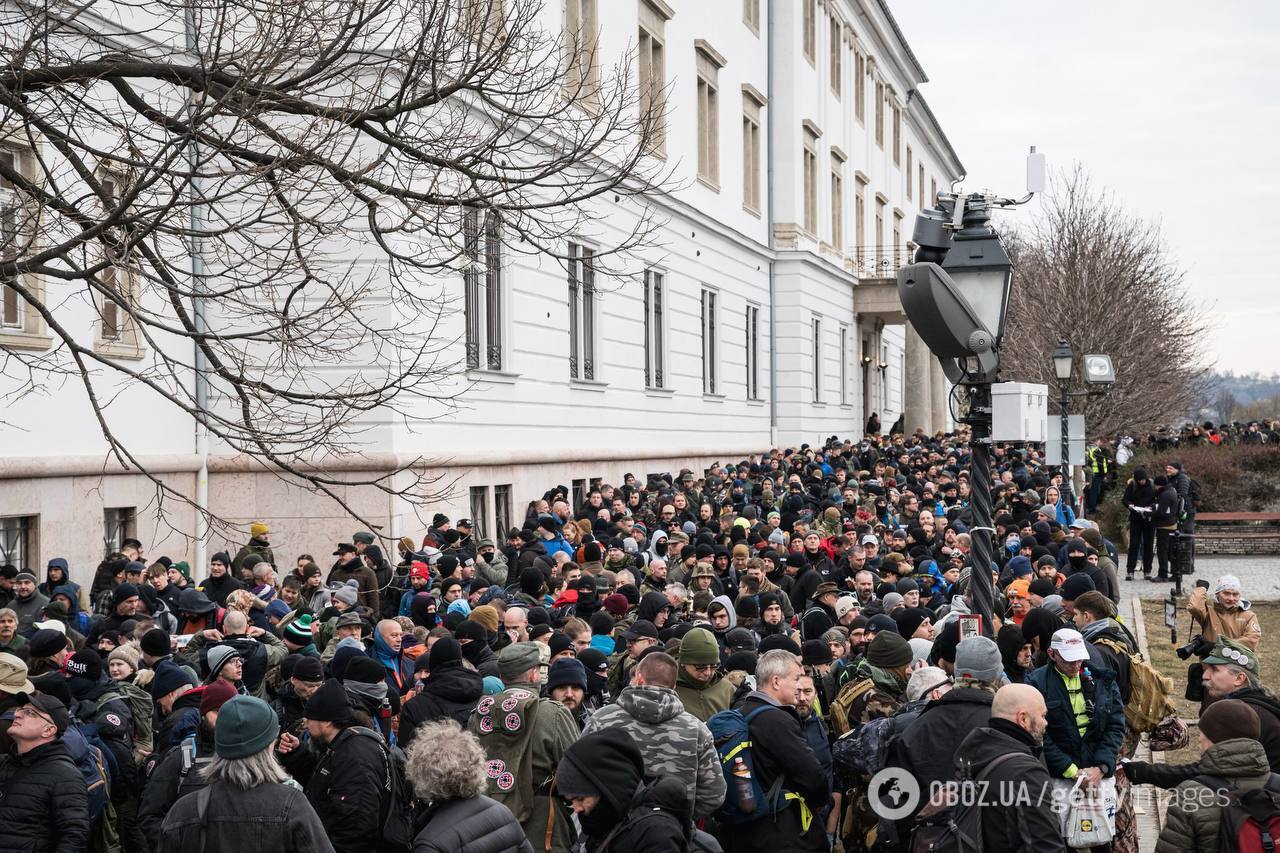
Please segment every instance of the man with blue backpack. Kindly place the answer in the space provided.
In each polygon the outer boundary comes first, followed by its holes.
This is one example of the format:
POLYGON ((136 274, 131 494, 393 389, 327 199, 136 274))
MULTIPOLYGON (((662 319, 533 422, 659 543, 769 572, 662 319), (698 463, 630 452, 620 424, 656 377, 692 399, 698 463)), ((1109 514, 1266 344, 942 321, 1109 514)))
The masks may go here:
POLYGON ((818 816, 829 802, 829 784, 822 767, 804 739, 795 707, 803 669, 796 654, 777 648, 761 655, 756 665, 756 688, 745 695, 732 709, 712 716, 708 724, 717 746, 728 789, 724 804, 717 814, 733 853, 830 850, 825 829, 818 816))
MULTIPOLYGON (((14 710, 9 734, 14 746, 13 751, 0 759, 0 823, 3 829, 6 848, 41 853, 80 853, 88 848, 90 827, 85 780, 61 738, 71 724, 67 708, 58 698, 41 694, 23 693, 18 695, 22 704, 14 710)), ((33 689, 28 681, 27 690, 33 689)))

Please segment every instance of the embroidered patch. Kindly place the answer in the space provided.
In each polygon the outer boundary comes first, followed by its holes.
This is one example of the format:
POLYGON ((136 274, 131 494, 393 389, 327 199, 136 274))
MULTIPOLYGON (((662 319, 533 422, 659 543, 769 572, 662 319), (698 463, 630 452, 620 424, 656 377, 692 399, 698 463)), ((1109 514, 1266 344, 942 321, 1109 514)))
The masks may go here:
POLYGON ((520 701, 514 697, 510 697, 501 702, 501 707, 504 712, 509 712, 513 711, 520 701))
POLYGON ((106 713, 105 718, 108 722, 114 726, 121 726, 122 722, 121 718, 117 715, 112 713, 106 713))
POLYGON ((520 729, 522 722, 521 718, 517 713, 512 713, 507 715, 504 721, 505 728, 510 732, 515 732, 520 729))
POLYGON ((477 712, 481 714, 487 714, 493 706, 494 702, 494 698, 491 696, 487 696, 481 699, 477 707, 477 712))
POLYGON ((532 698, 533 694, 528 691, 518 689, 510 692, 509 696, 517 701, 532 698))
POLYGON ((482 716, 479 722, 479 728, 484 733, 492 733, 494 730, 494 726, 492 718, 486 715, 487 716, 482 716))
POLYGON ((502 775, 505 770, 505 763, 501 760, 490 760, 486 766, 486 773, 490 779, 497 779, 502 775))
POLYGON ((496 780, 497 787, 503 791, 508 791, 515 786, 515 778, 511 772, 503 772, 496 780))

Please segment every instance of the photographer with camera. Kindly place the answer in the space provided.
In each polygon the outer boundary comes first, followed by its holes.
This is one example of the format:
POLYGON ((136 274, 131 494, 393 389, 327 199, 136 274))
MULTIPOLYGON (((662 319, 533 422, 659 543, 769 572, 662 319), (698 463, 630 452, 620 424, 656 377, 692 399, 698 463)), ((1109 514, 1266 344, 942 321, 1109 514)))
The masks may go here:
POLYGON ((1262 636, 1260 624, 1248 600, 1243 600, 1240 580, 1232 575, 1225 575, 1217 579, 1213 587, 1213 603, 1208 600, 1210 584, 1204 580, 1197 581, 1187 603, 1188 612, 1199 626, 1201 636, 1211 645, 1221 636, 1237 641, 1256 652, 1262 636))

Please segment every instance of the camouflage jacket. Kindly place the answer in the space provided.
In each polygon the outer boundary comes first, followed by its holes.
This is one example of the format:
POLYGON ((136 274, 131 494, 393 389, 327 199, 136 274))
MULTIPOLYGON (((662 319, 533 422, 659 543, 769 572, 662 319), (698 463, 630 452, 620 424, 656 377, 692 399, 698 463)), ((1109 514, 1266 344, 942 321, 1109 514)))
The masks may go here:
POLYGON ((709 815, 721 805, 725 795, 726 785, 713 739, 706 725, 685 711, 683 705, 673 689, 651 686, 627 687, 614 704, 595 712, 586 723, 584 735, 601 729, 617 727, 628 733, 643 753, 646 774, 661 778, 670 776, 684 781, 695 819, 709 815))

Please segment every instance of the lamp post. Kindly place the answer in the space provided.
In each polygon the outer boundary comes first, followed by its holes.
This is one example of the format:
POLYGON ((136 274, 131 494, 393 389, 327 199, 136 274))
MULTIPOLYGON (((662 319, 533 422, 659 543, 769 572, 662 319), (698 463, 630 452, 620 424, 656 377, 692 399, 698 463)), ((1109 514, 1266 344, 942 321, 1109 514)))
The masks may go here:
POLYGON ((900 269, 898 279, 899 296, 911 324, 940 362, 946 375, 967 397, 960 420, 971 428, 970 464, 972 556, 969 591, 974 612, 981 616, 984 633, 993 634, 994 590, 992 580, 994 541, 991 488, 992 383, 996 382, 1013 266, 990 222, 991 207, 1005 202, 994 197, 940 194, 937 208, 923 211, 918 215, 912 240, 919 246, 914 263, 900 269))
POLYGON ((1058 380, 1060 394, 1059 398, 1061 430, 1061 471, 1064 488, 1070 481, 1069 440, 1069 415, 1070 395, 1069 384, 1074 366, 1074 352, 1065 338, 1060 338, 1052 356, 1055 374, 1058 380))

